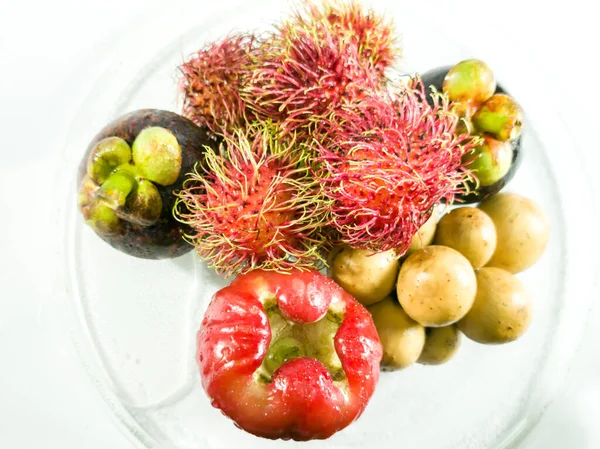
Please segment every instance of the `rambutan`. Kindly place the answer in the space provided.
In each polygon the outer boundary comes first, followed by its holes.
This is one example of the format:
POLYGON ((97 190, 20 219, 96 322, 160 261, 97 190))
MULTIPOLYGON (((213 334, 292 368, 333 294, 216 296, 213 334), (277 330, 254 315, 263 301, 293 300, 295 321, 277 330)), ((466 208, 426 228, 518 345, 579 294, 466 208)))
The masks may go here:
POLYGON ((187 60, 181 67, 180 90, 183 95, 183 114, 200 126, 205 125, 212 131, 218 133, 231 130, 236 127, 245 124, 247 108, 246 104, 240 96, 240 91, 248 78, 250 61, 250 55, 256 43, 255 37, 250 34, 229 35, 221 41, 208 44, 187 60))
POLYGON ((187 237, 202 258, 209 262, 219 274, 230 275, 258 268, 283 271, 295 268, 321 267, 328 240, 325 229, 329 207, 317 179, 312 176, 309 156, 291 136, 286 139, 278 139, 279 130, 269 122, 226 134, 219 152, 206 148, 205 172, 191 174, 179 196, 175 212, 178 219, 192 227, 194 234, 187 237))
POLYGON ((430 216, 433 206, 442 201, 449 203, 467 187, 465 183, 471 176, 461 158, 475 147, 473 138, 465 134, 455 135, 458 118, 450 112, 449 103, 443 95, 434 93, 432 107, 427 102, 427 96, 420 79, 411 79, 407 86, 391 93, 368 97, 358 102, 346 105, 331 114, 321 127, 331 137, 324 144, 316 138, 314 144, 322 164, 321 177, 326 195, 332 202, 331 225, 339 234, 342 242, 353 247, 380 251, 395 250, 402 255, 409 247, 413 236, 430 216))
POLYGON ((334 109, 349 101, 354 101, 379 90, 383 84, 383 79, 379 73, 361 59, 360 54, 362 50, 354 39, 346 39, 337 27, 329 23, 298 20, 291 20, 279 26, 278 31, 273 33, 262 42, 253 59, 252 73, 243 92, 243 97, 259 117, 277 120, 284 131, 291 132, 310 127, 334 109))
POLYGON ((393 21, 385 18, 371 9, 365 10, 358 1, 329 0, 317 3, 305 1, 303 11, 298 11, 293 19, 305 27, 316 27, 321 34, 337 34, 340 40, 344 40, 353 44, 358 48, 359 59, 382 74, 389 67, 401 56, 401 50, 394 29, 393 21))

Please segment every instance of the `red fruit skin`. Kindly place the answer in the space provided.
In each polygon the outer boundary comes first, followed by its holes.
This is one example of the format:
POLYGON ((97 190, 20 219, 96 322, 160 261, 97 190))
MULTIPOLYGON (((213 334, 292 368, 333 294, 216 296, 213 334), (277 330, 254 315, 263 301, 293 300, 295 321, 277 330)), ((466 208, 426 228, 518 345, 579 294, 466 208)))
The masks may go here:
POLYGON ((336 292, 332 291, 329 295, 325 295, 323 284, 321 277, 315 276, 311 278, 307 276, 282 276, 275 287, 274 293, 277 298, 278 303, 281 314, 288 320, 299 323, 308 323, 315 322, 322 318, 327 312, 331 302, 336 292))
POLYGON ((202 384, 214 407, 219 408, 241 428, 257 436, 273 439, 292 439, 300 441, 327 438, 348 425, 360 416, 373 393, 379 377, 379 366, 382 355, 382 347, 369 312, 332 280, 315 270, 307 271, 294 270, 291 274, 256 270, 237 277, 232 284, 216 293, 210 303, 197 335, 197 357, 202 384), (334 337, 334 345, 346 375, 347 387, 345 392, 333 380, 327 368, 317 359, 302 357, 286 361, 274 374, 270 383, 259 381, 255 374, 267 352, 272 338, 267 315, 259 298, 277 298, 281 314, 298 323, 313 322, 323 317, 332 304, 343 305, 343 320, 334 337))
POLYGON ((450 205, 456 196, 466 191, 466 182, 473 176, 461 158, 476 146, 473 136, 455 133, 458 118, 450 112, 450 105, 444 97, 439 95, 429 96, 417 76, 411 79, 404 87, 391 88, 389 92, 344 105, 331 113, 328 118, 319 123, 318 134, 328 137, 320 140, 314 139, 311 145, 318 156, 316 176, 322 184, 325 195, 331 201, 329 225, 337 231, 341 242, 351 247, 371 250, 375 252, 394 250, 401 256, 407 251, 416 232, 430 218, 432 207, 443 201, 450 205), (428 98, 432 98, 432 105, 427 103, 428 98))

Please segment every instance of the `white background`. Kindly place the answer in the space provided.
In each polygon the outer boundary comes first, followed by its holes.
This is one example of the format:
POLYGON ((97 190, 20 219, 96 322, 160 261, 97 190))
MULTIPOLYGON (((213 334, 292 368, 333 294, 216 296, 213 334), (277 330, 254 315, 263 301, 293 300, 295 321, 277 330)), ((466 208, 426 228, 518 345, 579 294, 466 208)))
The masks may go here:
MULTIPOLYGON (((62 262, 54 260, 53 242, 57 237, 52 223, 54 170, 62 131, 67 124, 68 114, 77 103, 73 86, 82 82, 76 75, 79 67, 96 54, 105 51, 113 38, 149 15, 162 2, 158 0, 48 1, 0 1, 0 449, 126 449, 132 447, 83 371, 68 337, 52 310, 57 304, 51 293, 60 281, 62 262)), ((456 19, 456 32, 469 35, 480 54, 491 53, 517 70, 523 65, 536 67, 536 82, 542 83, 554 106, 576 133, 580 145, 586 152, 588 176, 593 180, 600 162, 598 66, 600 35, 595 1, 573 0, 564 3, 509 0, 489 2, 481 0, 450 1, 422 1, 423 9, 435 14, 450 14, 456 19)), ((528 447, 559 449, 598 449, 600 444, 600 308, 596 307, 590 319, 590 329, 578 355, 566 388, 555 401, 530 439, 528 447)), ((581 219, 587 219, 595 208, 590 204, 590 210, 582 211, 581 219)), ((573 156, 565 153, 565 163, 573 156)))

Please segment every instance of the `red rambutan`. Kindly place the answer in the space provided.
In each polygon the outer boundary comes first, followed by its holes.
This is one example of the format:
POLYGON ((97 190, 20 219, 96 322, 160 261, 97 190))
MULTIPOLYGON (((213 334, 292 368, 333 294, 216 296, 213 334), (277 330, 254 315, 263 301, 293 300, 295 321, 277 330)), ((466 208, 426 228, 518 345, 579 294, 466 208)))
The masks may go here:
POLYGON ((307 1, 305 2, 304 13, 300 12, 296 13, 295 20, 307 27, 313 26, 319 29, 321 34, 337 34, 340 39, 350 42, 357 46, 359 59, 382 74, 389 67, 400 57, 400 49, 394 30, 393 22, 376 13, 372 10, 365 10, 359 2, 355 1, 329 0, 317 4, 307 1))
POLYGON ((219 274, 230 275, 258 268, 283 271, 296 267, 321 267, 328 239, 323 225, 327 223, 328 205, 318 181, 312 175, 309 156, 293 138, 278 139, 279 130, 273 124, 263 123, 226 135, 219 153, 206 148, 206 172, 192 174, 180 193, 175 212, 178 219, 192 227, 194 234, 187 237, 202 258, 208 261, 219 274))
POLYGON ((258 116, 279 121, 284 131, 296 131, 310 126, 347 101, 353 101, 378 91, 382 87, 384 79, 372 66, 361 59, 360 54, 364 49, 358 45, 355 39, 348 38, 352 32, 342 33, 337 26, 322 19, 318 22, 299 18, 285 23, 261 44, 253 59, 252 73, 243 93, 244 98, 258 116))
POLYGON ((188 59, 180 68, 181 73, 180 90, 183 95, 183 114, 200 126, 205 125, 214 132, 219 133, 232 130, 233 128, 244 124, 247 107, 239 94, 249 74, 250 56, 256 42, 254 35, 239 34, 229 36, 221 41, 209 44, 188 59))
POLYGON ((451 111, 447 99, 441 94, 433 94, 433 107, 427 103, 427 95, 420 80, 412 79, 407 87, 391 93, 366 98, 359 102, 347 105, 334 112, 322 125, 330 140, 323 144, 315 139, 315 145, 322 165, 321 176, 326 196, 332 201, 331 225, 339 234, 342 242, 353 247, 378 251, 395 250, 401 255, 407 250, 415 233, 429 219, 433 206, 442 201, 452 202, 456 194, 462 192, 470 174, 460 159, 475 146, 473 138, 465 134, 456 136, 455 131, 458 119, 451 111))

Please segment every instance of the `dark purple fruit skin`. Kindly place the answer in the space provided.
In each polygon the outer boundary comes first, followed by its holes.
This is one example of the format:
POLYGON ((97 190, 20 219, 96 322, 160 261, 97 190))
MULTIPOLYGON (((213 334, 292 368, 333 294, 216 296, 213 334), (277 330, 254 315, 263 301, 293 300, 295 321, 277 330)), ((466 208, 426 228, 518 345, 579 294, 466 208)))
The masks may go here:
POLYGON ((190 251, 193 247, 182 238, 184 234, 191 233, 192 229, 174 219, 172 211, 176 200, 175 192, 181 189, 184 181, 189 173, 193 171, 196 164, 202 164, 204 160, 205 145, 217 148, 217 141, 209 135, 206 129, 199 127, 186 118, 170 111, 151 109, 144 109, 129 113, 116 119, 104 127, 91 141, 79 167, 78 178, 78 187, 86 173, 86 162, 90 153, 97 142, 107 137, 114 136, 122 138, 131 146, 139 133, 144 129, 151 126, 159 126, 169 130, 174 134, 182 150, 182 165, 179 177, 174 184, 167 186, 156 185, 161 195, 163 206, 160 218, 154 225, 145 227, 122 220, 122 233, 109 235, 98 234, 102 239, 116 249, 132 256, 147 259, 161 259, 178 257, 190 251))
MULTIPOLYGON (((495 183, 489 186, 481 187, 467 195, 456 196, 456 200, 461 203, 468 204, 480 202, 502 190, 514 176, 522 161, 522 135, 512 142, 513 152, 513 157, 511 165, 506 175, 495 183)), ((430 86, 434 86, 440 93, 442 90, 442 85, 446 75, 453 66, 443 66, 426 72, 420 76, 426 90, 430 91, 430 86)), ((509 95, 502 86, 498 83, 495 93, 504 93, 509 95)), ((472 184, 468 186, 474 190, 476 185, 472 184)), ((431 97, 428 97, 428 102, 432 105, 431 97)))

